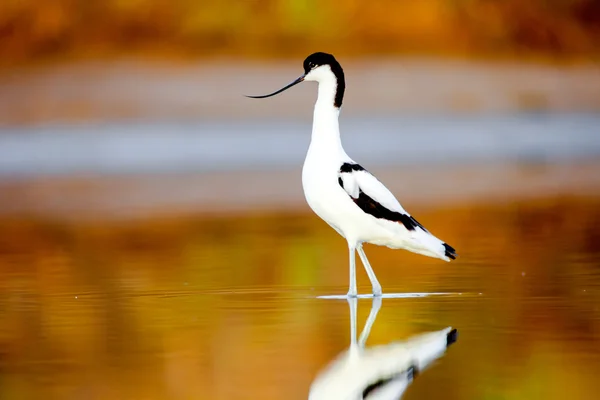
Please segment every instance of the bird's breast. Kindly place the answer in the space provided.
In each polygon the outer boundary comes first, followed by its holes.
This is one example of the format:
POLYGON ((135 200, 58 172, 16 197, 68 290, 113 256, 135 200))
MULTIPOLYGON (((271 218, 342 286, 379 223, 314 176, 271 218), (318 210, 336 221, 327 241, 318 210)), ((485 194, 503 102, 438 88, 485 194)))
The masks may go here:
POLYGON ((312 164, 308 162, 304 164, 302 175, 302 179, 303 189, 306 197, 309 202, 314 201, 330 196, 336 190, 340 189, 339 185, 337 182, 337 171, 334 169, 325 165, 312 164))
POLYGON ((303 167, 302 178, 303 190, 307 203, 316 214, 327 222, 332 225, 338 225, 340 222, 336 222, 345 211, 347 204, 350 200, 348 196, 338 182, 339 177, 338 174, 339 167, 338 163, 323 162, 312 160, 308 156, 303 167))

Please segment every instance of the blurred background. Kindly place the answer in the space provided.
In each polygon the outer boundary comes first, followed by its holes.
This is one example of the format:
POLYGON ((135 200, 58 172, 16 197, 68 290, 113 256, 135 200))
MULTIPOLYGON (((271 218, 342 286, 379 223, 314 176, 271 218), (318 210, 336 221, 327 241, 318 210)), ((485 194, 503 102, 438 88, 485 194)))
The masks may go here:
MULTIPOLYGON (((381 179, 424 226, 457 249, 460 258, 451 264, 374 246, 365 247, 385 292, 449 292, 447 297, 385 300, 369 343, 380 344, 448 326, 459 328, 460 340, 436 366, 415 381, 405 398, 497 399, 597 398, 600 349, 600 2, 593 0, 315 1, 61 0, 0 2, 0 399, 187 399, 304 398, 318 371, 349 344, 348 313, 346 302, 318 300, 317 295, 347 292, 347 250, 343 239, 310 211, 302 195, 300 171, 309 144, 316 85, 307 82, 273 99, 251 100, 242 95, 269 93, 301 75, 303 58, 316 51, 333 53, 346 71, 347 89, 340 121, 346 152, 381 179)), ((359 292, 371 290, 366 274, 359 270, 359 292)), ((359 302, 359 320, 365 320, 370 304, 359 302)))

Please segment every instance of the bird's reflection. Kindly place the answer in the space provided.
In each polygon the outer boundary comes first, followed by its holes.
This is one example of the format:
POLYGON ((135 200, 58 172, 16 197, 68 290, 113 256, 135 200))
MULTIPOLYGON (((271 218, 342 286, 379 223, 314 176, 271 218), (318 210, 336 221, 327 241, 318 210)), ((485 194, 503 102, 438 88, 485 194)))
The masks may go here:
POLYGON ((309 399, 315 400, 322 399, 340 399, 399 400, 413 379, 434 361, 443 355, 447 347, 457 340, 457 330, 450 327, 437 331, 417 335, 403 341, 397 341, 384 345, 364 347, 383 300, 376 296, 373 300, 371 311, 358 341, 356 335, 356 320, 357 298, 348 298, 350 311, 351 343, 349 348, 341 354, 319 373, 310 388, 309 399))

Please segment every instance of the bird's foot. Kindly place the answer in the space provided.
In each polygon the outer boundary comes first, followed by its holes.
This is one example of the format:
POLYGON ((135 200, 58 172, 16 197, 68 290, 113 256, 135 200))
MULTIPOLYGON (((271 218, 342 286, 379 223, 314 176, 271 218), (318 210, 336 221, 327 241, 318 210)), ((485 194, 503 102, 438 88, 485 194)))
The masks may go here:
POLYGON ((357 291, 356 289, 352 290, 352 289, 347 293, 347 297, 350 298, 355 298, 359 295, 357 295, 357 291))
POLYGON ((381 285, 374 285, 373 288, 373 293, 374 297, 381 297, 382 295, 382 289, 381 285))

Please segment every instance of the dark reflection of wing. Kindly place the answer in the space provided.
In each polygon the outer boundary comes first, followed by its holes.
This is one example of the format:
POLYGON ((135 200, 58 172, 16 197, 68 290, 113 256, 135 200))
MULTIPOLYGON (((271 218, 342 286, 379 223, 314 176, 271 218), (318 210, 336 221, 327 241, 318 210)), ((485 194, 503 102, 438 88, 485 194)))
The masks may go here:
MULTIPOLYGON (((403 341, 394 342, 384 345, 365 347, 365 343, 378 311, 381 303, 381 298, 373 299, 373 307, 370 314, 360 339, 356 342, 356 334, 352 332, 352 342, 350 348, 343 352, 324 369, 320 372, 311 385, 309 399, 316 400, 326 399, 331 400, 353 400, 357 399, 376 400, 399 400, 413 379, 430 365, 434 361, 444 354, 448 346, 457 340, 457 330, 449 327, 441 330, 417 335, 403 341)), ((356 310, 356 299, 349 299, 351 314, 351 331, 355 328, 356 310)))
POLYGON ((415 375, 413 366, 407 370, 387 378, 383 378, 374 383, 369 385, 363 390, 362 397, 364 399, 383 398, 397 399, 404 391, 408 385, 413 379, 415 375))

